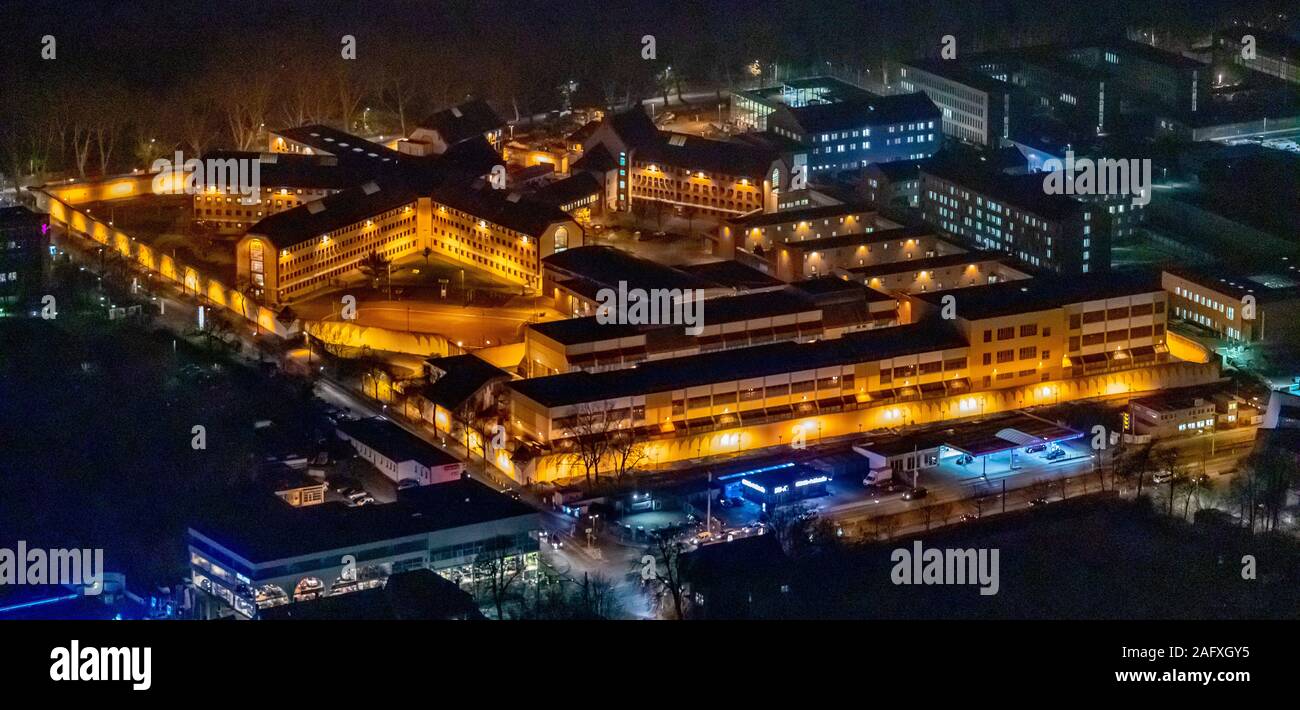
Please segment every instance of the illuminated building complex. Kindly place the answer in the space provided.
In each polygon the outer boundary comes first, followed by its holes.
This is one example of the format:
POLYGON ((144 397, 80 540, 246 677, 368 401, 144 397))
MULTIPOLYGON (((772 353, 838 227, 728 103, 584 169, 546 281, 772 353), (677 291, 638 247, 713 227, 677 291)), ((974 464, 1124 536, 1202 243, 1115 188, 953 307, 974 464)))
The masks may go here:
POLYGON ((605 198, 608 208, 615 211, 630 211, 639 203, 656 203, 663 206, 722 216, 732 216, 760 210, 771 211, 776 209, 775 195, 788 178, 789 168, 773 151, 747 144, 706 139, 682 134, 660 132, 641 107, 611 116, 592 132, 584 143, 583 156, 571 168, 599 174, 605 186, 605 198))
POLYGON ((1068 282, 1026 280, 909 297, 915 323, 846 334, 839 338, 806 343, 784 342, 641 363, 635 369, 561 374, 511 382, 511 423, 517 435, 549 452, 529 475, 538 480, 576 475, 567 439, 597 420, 610 429, 630 429, 647 442, 647 456, 656 463, 717 455, 791 443, 797 437, 841 436, 884 427, 939 421, 1050 403, 1185 384, 1201 384, 1218 378, 1217 361, 1181 340, 1172 356, 1165 328, 1167 298, 1156 275, 1121 275, 1079 277, 1068 282), (955 296, 956 318, 942 320, 942 296, 955 296))
POLYGON ((582 229, 562 210, 497 190, 446 186, 421 194, 400 180, 380 179, 267 218, 255 225, 236 246, 237 280, 263 292, 269 301, 285 303, 323 287, 338 285, 336 279, 356 268, 373 253, 389 261, 428 249, 534 291, 540 291, 542 258, 582 242, 582 229))

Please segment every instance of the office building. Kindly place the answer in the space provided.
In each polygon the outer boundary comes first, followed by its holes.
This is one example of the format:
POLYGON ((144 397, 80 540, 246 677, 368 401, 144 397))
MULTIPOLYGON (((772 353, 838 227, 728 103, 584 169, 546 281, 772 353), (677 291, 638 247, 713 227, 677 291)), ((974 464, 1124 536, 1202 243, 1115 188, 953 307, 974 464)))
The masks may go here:
POLYGON ((1062 194, 1046 194, 1043 174, 1005 175, 953 160, 935 159, 921 167, 922 183, 921 207, 923 220, 967 248, 1007 253, 1034 269, 1064 274, 1104 273, 1110 266, 1110 224, 1099 205, 1086 203, 1062 194))
POLYGON ((768 132, 796 144, 782 148, 792 166, 806 165, 809 178, 845 171, 858 171, 869 163, 928 158, 941 147, 940 110, 922 92, 827 103, 818 103, 797 107, 781 104, 767 119, 768 132))
POLYGON ((0 207, 0 316, 9 315, 37 301, 45 285, 50 255, 49 249, 48 226, 45 216, 20 206, 0 207))
POLYGON ((904 64, 899 67, 896 85, 903 94, 922 92, 940 109, 942 132, 955 139, 982 146, 997 147, 1009 136, 1012 116, 1012 87, 977 71, 948 60, 921 60, 904 64))

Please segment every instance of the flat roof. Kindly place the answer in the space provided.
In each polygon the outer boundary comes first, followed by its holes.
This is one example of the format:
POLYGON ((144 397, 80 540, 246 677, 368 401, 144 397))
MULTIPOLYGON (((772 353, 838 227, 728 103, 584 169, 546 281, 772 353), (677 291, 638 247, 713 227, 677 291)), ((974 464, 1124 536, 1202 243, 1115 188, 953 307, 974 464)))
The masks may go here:
POLYGON ((398 463, 413 461, 428 467, 437 467, 460 463, 458 459, 424 441, 391 421, 377 416, 363 419, 343 421, 337 425, 337 429, 349 437, 357 440, 375 450, 387 458, 398 463))
POLYGON ((729 350, 641 363, 634 368, 596 373, 581 371, 511 382, 507 386, 523 396, 547 407, 557 407, 621 397, 642 395, 690 387, 884 359, 966 346, 965 338, 943 321, 925 321, 906 325, 849 333, 837 339, 820 340, 808 343, 780 342, 746 348, 741 351, 729 350))
POLYGON ((606 245, 591 245, 567 249, 549 256, 543 260, 545 267, 559 270, 604 286, 616 288, 620 281, 628 283, 628 287, 677 289, 696 288, 706 289, 716 287, 710 281, 606 245))
POLYGON ((1052 309, 1078 303, 1149 293, 1163 293, 1159 273, 1145 270, 1133 270, 1077 275, 1072 275, 1067 278, 1030 279, 967 287, 940 292, 915 293, 914 297, 938 307, 943 299, 951 296, 955 298, 958 318, 973 320, 1052 309))
POLYGON ((818 133, 920 120, 940 118, 941 112, 925 93, 900 94, 794 107, 787 106, 780 110, 788 110, 800 127, 809 133, 818 133))
POLYGON ((190 529, 228 549, 249 562, 263 564, 287 558, 307 555, 495 521, 537 515, 535 509, 470 479, 461 480, 402 490, 396 503, 350 507, 340 502, 294 508, 270 493, 250 492, 229 496, 225 501, 202 512, 190 529))
POLYGON ((903 272, 935 269, 964 264, 986 263, 988 262, 1005 263, 1010 260, 1007 254, 983 251, 974 251, 865 266, 852 267, 846 270, 855 275, 867 278, 890 275, 903 272))
POLYGON ((917 69, 949 80, 986 93, 1008 93, 1013 88, 1008 84, 992 78, 976 70, 962 64, 946 60, 927 58, 904 63, 904 68, 917 69))
POLYGON ((789 464, 767 467, 727 478, 748 482, 762 487, 765 493, 770 493, 780 486, 793 486, 802 481, 810 481, 823 482, 830 478, 825 472, 802 463, 789 464))
MULTIPOLYGON (((794 289, 786 289, 704 299, 701 313, 703 324, 710 325, 807 312, 819 311, 820 307, 794 289)), ((685 325, 664 325, 656 324, 638 325, 614 323, 601 324, 595 315, 529 324, 530 329, 554 341, 567 345, 625 337, 660 330, 684 331, 685 325)))
POLYGON ((813 251, 826 250, 863 245, 877 244, 890 241, 927 236, 939 237, 937 231, 927 225, 920 225, 826 237, 815 239, 781 241, 779 245, 801 251, 813 251))
POLYGON ((944 446, 975 456, 983 456, 1038 443, 1052 443, 1077 438, 1084 435, 1078 431, 1023 412, 1008 412, 994 415, 980 421, 964 423, 941 429, 930 429, 921 432, 872 438, 855 446, 886 457, 891 457, 944 446))
POLYGON ((768 213, 756 212, 727 220, 728 224, 748 228, 760 227, 800 221, 809 221, 857 213, 866 214, 876 214, 876 207, 864 202, 816 206, 768 213))
POLYGON ((921 169, 923 175, 930 175, 959 185, 971 191, 1048 219, 1056 220, 1068 217, 1086 209, 1086 204, 1065 194, 1049 194, 1043 189, 1047 173, 1033 173, 1022 175, 1009 175, 994 171, 986 166, 940 157, 923 162, 921 169))

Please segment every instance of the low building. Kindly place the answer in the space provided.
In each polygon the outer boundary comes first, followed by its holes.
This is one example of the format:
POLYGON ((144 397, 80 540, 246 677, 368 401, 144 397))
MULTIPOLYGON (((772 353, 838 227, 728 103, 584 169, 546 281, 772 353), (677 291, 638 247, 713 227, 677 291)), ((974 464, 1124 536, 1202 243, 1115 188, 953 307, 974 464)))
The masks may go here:
POLYGON ((427 569, 391 574, 383 586, 341 595, 321 597, 266 608, 259 611, 258 617, 265 620, 312 621, 356 620, 379 621, 401 620, 422 621, 479 620, 484 618, 472 596, 458 585, 427 569))
POLYGON ((1135 399, 1130 402, 1130 412, 1134 433, 1160 438, 1215 430, 1217 418, 1215 402, 1207 398, 1175 392, 1168 392, 1135 399))
POLYGON ((963 252, 962 248, 941 238, 936 230, 927 226, 904 227, 814 239, 788 241, 776 244, 767 253, 773 274, 782 280, 795 281, 831 275, 837 275, 854 268, 933 258, 944 255, 963 252))
POLYGON ((770 512, 780 507, 794 504, 807 499, 825 496, 830 476, 822 471, 803 464, 790 462, 766 467, 753 471, 735 475, 732 480, 720 479, 727 487, 728 495, 733 491, 740 496, 760 506, 762 512, 770 512))
POLYGON ((942 144, 941 112, 923 92, 826 103, 812 103, 798 108, 782 104, 767 118, 768 131, 795 144, 783 150, 792 166, 807 166, 808 178, 863 169, 868 163, 925 159, 938 151, 942 144))
POLYGON ((539 516, 534 509, 469 479, 403 491, 396 503, 351 507, 336 503, 293 509, 273 496, 262 494, 232 497, 228 503, 208 510, 189 526, 187 538, 193 587, 218 599, 244 617, 255 617, 260 610, 285 604, 379 588, 392 574, 427 568, 460 585, 474 580, 475 561, 488 554, 522 568, 526 580, 537 571, 539 516))
POLYGON ((985 252, 959 252, 919 259, 852 267, 845 270, 848 278, 862 283, 870 288, 889 293, 899 292, 912 294, 990 284, 1032 278, 1027 271, 1016 267, 1014 260, 1004 255, 985 252))
POLYGON ((899 225, 879 217, 871 206, 858 203, 838 203, 829 205, 820 205, 762 213, 757 212, 728 220, 719 225, 714 254, 728 259, 753 257, 765 258, 775 245, 782 242, 869 233, 880 229, 893 228, 899 225), (737 258, 737 251, 745 253, 737 258))
POLYGON ((337 425, 338 437, 350 442, 359 455, 373 465, 387 478, 396 483, 414 479, 420 486, 461 480, 465 465, 454 457, 431 445, 387 419, 374 417, 365 419, 344 421, 337 425))
POLYGON ((920 161, 899 160, 886 163, 869 163, 863 171, 858 191, 862 198, 877 208, 895 207, 904 208, 920 208, 920 161))

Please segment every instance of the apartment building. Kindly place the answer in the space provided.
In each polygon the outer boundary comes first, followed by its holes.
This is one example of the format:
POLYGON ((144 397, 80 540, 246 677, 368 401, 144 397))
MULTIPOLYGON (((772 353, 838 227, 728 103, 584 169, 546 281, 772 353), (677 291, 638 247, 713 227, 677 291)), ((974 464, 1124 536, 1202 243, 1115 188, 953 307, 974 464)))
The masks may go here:
POLYGON ((362 183, 374 177, 379 171, 354 162, 340 162, 337 157, 328 154, 264 153, 241 151, 218 151, 205 155, 205 161, 246 161, 256 164, 259 186, 258 195, 240 194, 240 189, 250 187, 229 185, 220 191, 216 185, 209 185, 193 196, 193 220, 196 225, 210 227, 224 233, 241 233, 266 216, 280 213, 362 183))
POLYGON ((935 159, 922 165, 921 211, 923 220, 959 243, 970 248, 1007 253, 1034 269, 1064 274, 1083 274, 1104 272, 1110 268, 1110 223, 1101 203, 1086 203, 1064 195, 1046 194, 1043 174, 1003 175, 977 166, 946 159, 935 159))

